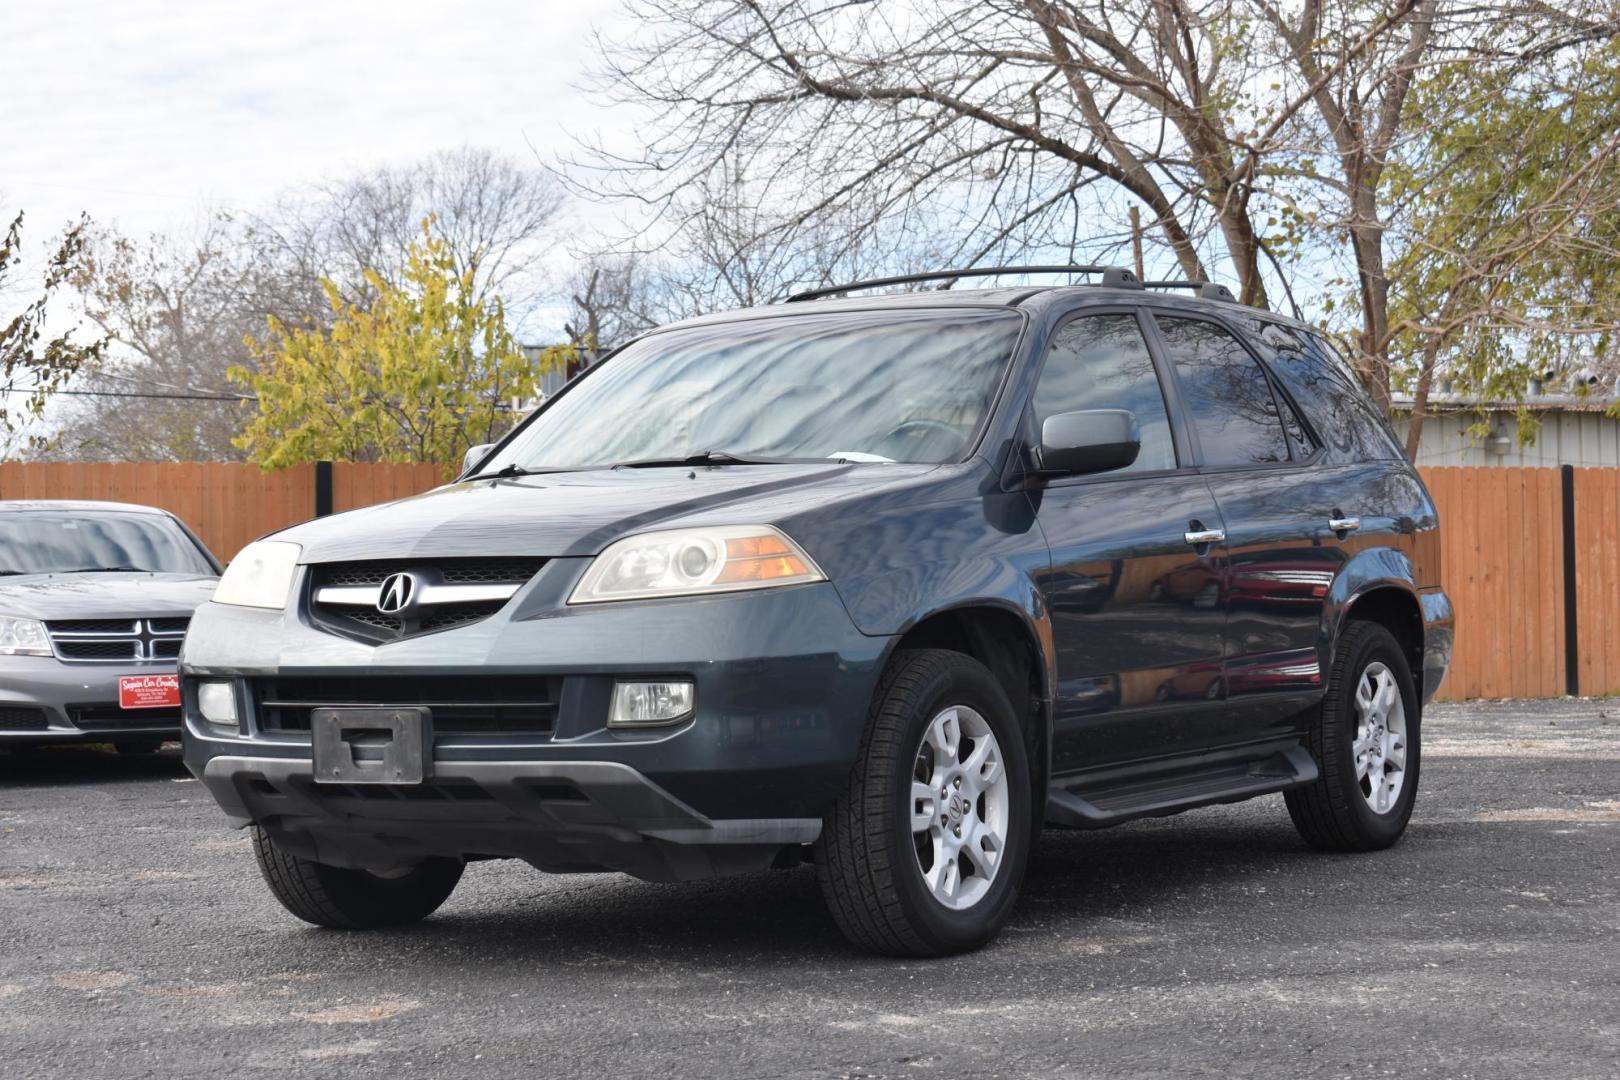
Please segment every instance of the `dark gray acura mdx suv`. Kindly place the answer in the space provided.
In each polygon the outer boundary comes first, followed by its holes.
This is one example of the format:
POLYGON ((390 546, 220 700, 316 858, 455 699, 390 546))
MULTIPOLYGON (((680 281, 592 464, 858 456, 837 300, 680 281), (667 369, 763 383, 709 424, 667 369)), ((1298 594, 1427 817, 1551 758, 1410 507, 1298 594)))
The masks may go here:
POLYGON ((0 501, 0 747, 47 743, 106 742, 126 751, 149 751, 180 734, 180 694, 175 662, 193 610, 213 593, 221 569, 202 542, 174 516, 156 508, 122 503, 56 500, 0 501))
POLYGON ((1369 851, 1395 842, 1410 817, 1419 780, 1421 711, 1447 671, 1454 618, 1440 581, 1436 508, 1344 362, 1312 327, 1234 303, 1218 286, 1139 282, 1119 269, 1064 268, 1097 275, 1097 285, 847 295, 893 278, 677 324, 643 336, 571 383, 496 447, 476 449, 461 480, 424 495, 303 524, 246 548, 194 620, 182 654, 186 760, 238 826, 250 826, 263 877, 290 912, 322 926, 377 927, 424 918, 446 900, 469 860, 519 857, 548 872, 617 870, 649 879, 688 879, 813 861, 833 917, 854 942, 880 952, 929 956, 977 947, 1010 917, 1036 829, 1088 828, 1280 791, 1304 840, 1326 851, 1369 851))

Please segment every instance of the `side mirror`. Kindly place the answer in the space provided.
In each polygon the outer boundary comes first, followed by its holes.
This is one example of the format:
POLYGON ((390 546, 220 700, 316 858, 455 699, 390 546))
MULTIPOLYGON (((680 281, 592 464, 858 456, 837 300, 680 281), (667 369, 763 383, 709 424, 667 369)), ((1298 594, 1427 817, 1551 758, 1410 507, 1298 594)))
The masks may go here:
POLYGON ((461 473, 466 474, 483 460, 489 453, 495 444, 481 444, 473 446, 464 453, 462 464, 461 473))
POLYGON ((1127 409, 1097 409, 1054 414, 1043 422, 1036 471, 1044 475, 1071 475, 1093 473, 1122 468, 1134 463, 1140 451, 1140 435, 1134 414, 1127 409))

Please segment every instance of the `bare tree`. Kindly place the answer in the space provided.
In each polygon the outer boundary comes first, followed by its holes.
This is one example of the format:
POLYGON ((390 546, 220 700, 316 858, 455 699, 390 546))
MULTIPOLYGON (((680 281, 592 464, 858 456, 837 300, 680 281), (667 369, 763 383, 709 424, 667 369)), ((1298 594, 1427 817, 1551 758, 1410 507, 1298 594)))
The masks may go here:
POLYGON ((478 147, 463 147, 402 166, 391 166, 285 193, 270 210, 249 218, 279 262, 301 269, 304 280, 334 279, 351 299, 364 291, 363 271, 374 270, 390 283, 399 281, 408 247, 418 238, 424 217, 434 217, 436 232, 448 243, 461 271, 473 270, 480 299, 498 292, 512 308, 521 308, 541 287, 537 272, 562 209, 564 193, 546 172, 478 147))
POLYGON ((55 457, 137 460, 242 460, 242 455, 230 442, 244 423, 239 390, 224 377, 227 367, 251 359, 244 338, 263 331, 267 318, 291 307, 301 312, 305 282, 287 276, 256 249, 254 233, 228 214, 211 214, 193 241, 155 235, 139 242, 110 231, 98 233, 75 280, 87 318, 109 336, 119 348, 83 377, 78 388, 90 395, 76 400, 64 410, 55 457))
POLYGON ((668 320, 672 316, 666 284, 659 270, 646 260, 606 253, 585 254, 571 282, 569 292, 569 313, 563 329, 572 353, 565 373, 570 378, 624 343, 668 320))
POLYGON ((577 268, 569 288, 570 311, 563 328, 574 354, 568 368, 570 376, 637 335, 664 323, 717 310, 773 304, 798 291, 903 270, 936 266, 941 256, 930 245, 931 235, 918 236, 893 225, 870 226, 829 211, 791 229, 782 227, 780 216, 766 208, 766 192, 756 189, 740 171, 729 171, 675 197, 691 211, 683 215, 684 227, 648 246, 646 235, 598 239, 597 244, 572 251, 577 268))
POLYGON ((242 430, 241 390, 225 378, 229 367, 253 362, 245 338, 264 335, 271 319, 285 327, 326 328, 333 317, 321 280, 331 279, 348 301, 369 302, 365 271, 374 269, 385 282, 398 283, 410 243, 420 239, 423 218, 431 217, 461 272, 473 271, 479 300, 498 293, 509 311, 523 311, 543 286, 539 265, 560 210, 562 194, 548 174, 476 148, 434 155, 418 163, 286 193, 267 212, 215 212, 194 237, 152 236, 137 241, 106 230, 96 237, 87 264, 75 279, 88 317, 111 337, 116 346, 81 386, 100 395, 81 398, 64 413, 58 455, 139 460, 239 460, 243 454, 230 440, 242 430))
POLYGON ((22 435, 22 427, 40 416, 50 395, 68 383, 79 371, 99 360, 106 341, 76 339, 72 331, 57 333, 48 327, 52 299, 76 271, 85 253, 87 217, 71 224, 49 249, 40 278, 21 282, 18 268, 26 263, 22 249, 24 214, 19 211, 0 235, 0 298, 20 294, 24 302, 8 317, 0 314, 0 458, 20 448, 38 450, 46 438, 36 434, 22 435))
POLYGON ((640 130, 657 133, 643 150, 589 144, 570 162, 576 182, 600 195, 637 201, 677 235, 701 223, 706 193, 744 175, 772 209, 747 246, 768 251, 792 249, 807 228, 834 224, 852 238, 885 229, 942 239, 940 255, 957 264, 1039 250, 1108 259, 1130 241, 1123 223, 1132 204, 1145 209, 1154 262, 1201 280, 1215 264, 1229 266, 1243 300, 1261 305, 1290 285, 1289 260, 1345 245, 1360 317, 1360 372, 1387 407, 1389 334, 1384 171, 1419 117, 1406 107, 1415 77, 1435 65, 1479 62, 1499 49, 1547 48, 1602 21, 1529 3, 1480 7, 1434 0, 1277 4, 1263 0, 956 0, 915 7, 843 0, 628 0, 641 32, 604 50, 598 86, 604 95, 651 111, 640 130), (1119 225, 1099 236, 1098 221, 1119 225))

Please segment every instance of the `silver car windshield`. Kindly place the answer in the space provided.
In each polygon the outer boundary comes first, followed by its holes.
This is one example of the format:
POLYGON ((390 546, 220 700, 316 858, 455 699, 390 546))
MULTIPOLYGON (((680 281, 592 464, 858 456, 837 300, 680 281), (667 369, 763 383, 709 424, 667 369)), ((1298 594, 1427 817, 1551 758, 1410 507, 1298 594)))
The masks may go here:
POLYGON ((187 535, 168 518, 150 514, 116 513, 63 513, 30 511, 9 514, 0 519, 0 575, 114 571, 124 570, 212 575, 214 571, 187 535))
POLYGON ((482 475, 508 467, 527 469, 599 467, 627 463, 674 464, 706 454, 735 461, 840 459, 863 462, 943 463, 964 457, 987 411, 1024 322, 1021 314, 995 309, 936 309, 781 316, 713 324, 655 334, 629 346, 540 414, 479 471, 482 475))

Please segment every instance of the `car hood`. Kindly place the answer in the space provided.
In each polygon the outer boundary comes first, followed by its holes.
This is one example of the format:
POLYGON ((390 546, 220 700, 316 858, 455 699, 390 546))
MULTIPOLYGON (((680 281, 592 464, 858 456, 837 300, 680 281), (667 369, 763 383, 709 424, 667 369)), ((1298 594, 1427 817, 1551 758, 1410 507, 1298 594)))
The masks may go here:
POLYGON ((44 574, 0 578, 0 614, 45 620, 189 615, 211 596, 218 579, 211 575, 131 572, 110 572, 106 573, 44 574))
POLYGON ((692 524, 769 523, 823 502, 913 482, 938 466, 814 464, 582 470, 518 478, 454 483, 414 497, 311 521, 276 534, 275 538, 303 545, 302 562, 478 555, 592 556, 616 539, 632 533, 692 524))

